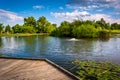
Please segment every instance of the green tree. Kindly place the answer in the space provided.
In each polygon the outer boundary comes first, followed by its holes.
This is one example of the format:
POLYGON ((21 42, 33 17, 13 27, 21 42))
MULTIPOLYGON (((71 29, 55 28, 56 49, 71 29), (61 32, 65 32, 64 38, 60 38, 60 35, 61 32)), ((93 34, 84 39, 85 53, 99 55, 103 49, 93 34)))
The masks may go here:
POLYGON ((22 33, 22 26, 21 26, 18 24, 16 24, 16 25, 12 27, 13 32, 16 33, 22 33))
POLYGON ((50 33, 56 29, 56 27, 50 23, 48 22, 45 28, 45 33, 50 33))
POLYGON ((37 28, 38 32, 40 32, 44 33, 45 31, 45 26, 46 28, 48 24, 49 26, 49 23, 46 18, 47 17, 41 16, 43 17, 39 17, 39 19, 37 21, 37 28))
POLYGON ((53 27, 57 28, 57 24, 52 24, 52 26, 55 26, 53 27))
POLYGON ((91 25, 87 24, 88 25, 82 25, 78 27, 73 29, 73 35, 78 38, 89 38, 98 37, 98 30, 91 25))
POLYGON ((22 28, 22 32, 25 33, 33 33, 37 32, 36 29, 36 20, 33 16, 29 16, 31 17, 24 18, 24 23, 23 27, 20 28, 22 28), (25 32, 25 30, 26 30, 26 31, 25 32), (30 30, 31 30, 31 31, 30 32, 30 30))
POLYGON ((72 33, 71 27, 69 22, 65 21, 63 22, 62 22, 59 28, 59 32, 60 31, 62 36, 70 37, 72 33))
POLYGON ((36 25, 36 20, 32 15, 31 17, 25 18, 24 19, 24 25, 32 27, 34 27, 35 29, 36 25))
POLYGON ((0 23, 0 33, 1 35, 4 27, 2 26, 4 25, 0 23))
POLYGON ((23 25, 22 30, 23 33, 35 33, 35 31, 34 27, 23 25))
POLYGON ((109 24, 107 24, 105 20, 104 20, 102 17, 100 21, 96 21, 97 25, 98 23, 102 29, 109 29, 110 28, 109 24))
POLYGON ((83 21, 78 20, 74 20, 71 24, 71 26, 77 27, 83 24, 83 21))
POLYGON ((93 25, 95 24, 95 21, 87 20, 83 23, 93 25))
POLYGON ((111 29, 114 30, 120 29, 120 24, 116 23, 112 23, 114 24, 111 24, 111 29))
POLYGON ((10 25, 8 25, 5 27, 5 31, 8 35, 11 31, 11 29, 10 25))

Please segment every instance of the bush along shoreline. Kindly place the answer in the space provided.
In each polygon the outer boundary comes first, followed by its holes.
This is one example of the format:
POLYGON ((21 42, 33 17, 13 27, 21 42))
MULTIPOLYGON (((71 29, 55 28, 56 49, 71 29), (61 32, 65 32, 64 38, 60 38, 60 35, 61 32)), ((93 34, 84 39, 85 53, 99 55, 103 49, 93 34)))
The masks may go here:
POLYGON ((69 22, 65 21, 60 24, 60 26, 53 31, 51 33, 52 36, 63 37, 67 37, 82 38, 96 38, 105 39, 111 37, 112 34, 116 32, 119 33, 120 33, 120 24, 115 23, 111 24, 107 23, 106 22, 102 17, 101 20, 97 21, 93 21, 87 20, 86 21, 74 20, 73 22, 69 22))
POLYGON ((59 27, 51 33, 52 36, 61 37, 67 37, 82 38, 108 38, 112 35, 111 34, 110 30, 104 29, 103 29, 100 27, 94 27, 94 25, 91 25, 86 23, 79 26, 71 26, 71 24, 67 22, 63 22, 64 25, 60 24, 62 25, 59 27), (66 26, 66 24, 69 24, 69 26, 66 26))
POLYGON ((1 23, 0 24, 0 35, 3 36, 1 35, 5 36, 10 34, 11 35, 24 34, 24 35, 29 34, 35 34, 44 33, 52 35, 50 36, 62 37, 83 38, 106 38, 110 37, 111 33, 113 34, 116 33, 120 33, 120 24, 116 23, 111 24, 106 22, 102 17, 101 19, 97 21, 85 20, 87 21, 79 20, 75 20, 72 22, 65 21, 61 22, 60 26, 57 26, 57 24, 53 24, 47 20, 47 18, 43 16, 39 17, 37 21, 33 16, 29 16, 31 17, 24 18, 24 23, 23 25, 17 24, 13 26, 10 26, 9 24, 5 26, 1 23))

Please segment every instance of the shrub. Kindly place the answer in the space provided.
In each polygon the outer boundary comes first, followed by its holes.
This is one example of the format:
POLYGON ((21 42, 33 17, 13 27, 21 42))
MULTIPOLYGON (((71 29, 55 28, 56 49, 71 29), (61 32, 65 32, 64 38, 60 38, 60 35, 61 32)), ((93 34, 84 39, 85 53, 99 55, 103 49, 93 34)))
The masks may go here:
POLYGON ((87 24, 88 25, 82 25, 73 29, 73 35, 78 38, 87 38, 85 37, 90 38, 98 37, 98 30, 91 25, 87 24))
POLYGON ((99 31, 99 38, 104 39, 111 37, 110 36, 110 32, 107 30, 103 30, 99 31))

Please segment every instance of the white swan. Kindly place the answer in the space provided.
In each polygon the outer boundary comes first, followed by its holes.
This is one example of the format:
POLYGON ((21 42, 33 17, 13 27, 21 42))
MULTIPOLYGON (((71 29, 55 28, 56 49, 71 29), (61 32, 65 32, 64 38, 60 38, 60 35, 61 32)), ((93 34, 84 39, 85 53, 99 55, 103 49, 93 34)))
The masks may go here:
POLYGON ((69 41, 78 41, 78 39, 72 38, 73 39, 69 39, 69 41))
POLYGON ((73 39, 69 39, 72 40, 77 40, 75 38, 71 38, 73 39))

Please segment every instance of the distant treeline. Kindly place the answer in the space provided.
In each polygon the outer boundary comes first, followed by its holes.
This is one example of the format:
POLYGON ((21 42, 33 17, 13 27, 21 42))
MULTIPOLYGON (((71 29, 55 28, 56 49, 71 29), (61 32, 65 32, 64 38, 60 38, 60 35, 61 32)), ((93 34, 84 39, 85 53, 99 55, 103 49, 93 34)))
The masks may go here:
POLYGON ((120 24, 115 23, 111 24, 107 23, 106 22, 102 17, 100 21, 93 21, 87 20, 85 21, 75 20, 72 22, 71 23, 66 21, 62 22, 60 26, 55 30, 51 33, 51 35, 63 37, 69 37, 84 38, 89 38, 100 37, 104 38, 105 37, 109 37, 110 31, 113 30, 120 30, 120 24))
POLYGON ((53 36, 62 37, 70 37, 83 38, 87 38, 85 37, 89 38, 98 37, 102 35, 102 36, 109 33, 111 29, 112 30, 120 30, 120 24, 116 23, 111 24, 106 22, 102 17, 101 20, 97 21, 85 20, 87 21, 79 20, 74 20, 73 22, 69 22, 65 21, 61 23, 59 27, 57 27, 57 24, 53 24, 49 22, 46 18, 47 17, 42 16, 37 20, 32 16, 30 17, 24 18, 24 24, 22 25, 17 24, 11 27, 12 26, 8 25, 4 26, 1 22, 0 27, 0 32, 1 34, 5 33, 8 34, 13 33, 11 34, 18 33, 48 33, 53 36))
POLYGON ((36 20, 33 16, 25 18, 24 19, 24 24, 22 25, 17 24, 13 26, 7 25, 8 26, 4 26, 3 24, 0 24, 0 30, 1 34, 4 33, 50 33, 54 30, 55 30, 57 25, 56 24, 52 24, 43 16, 38 18, 40 19, 36 20))

